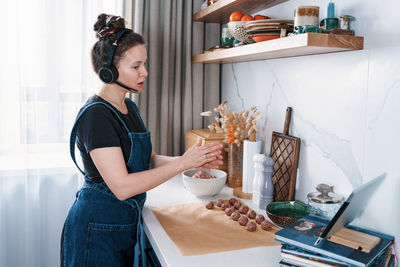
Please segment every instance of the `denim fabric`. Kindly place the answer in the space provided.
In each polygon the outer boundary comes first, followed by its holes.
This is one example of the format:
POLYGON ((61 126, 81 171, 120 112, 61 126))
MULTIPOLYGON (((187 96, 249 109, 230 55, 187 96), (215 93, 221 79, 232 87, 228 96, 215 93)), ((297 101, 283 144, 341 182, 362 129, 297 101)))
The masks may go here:
MULTIPOLYGON (((146 266, 142 245, 143 235, 143 230, 141 222, 141 213, 146 197, 146 192, 124 201, 118 200, 104 182, 96 184, 96 183, 85 182, 81 189, 76 193, 76 199, 67 216, 62 234, 61 255, 61 266, 133 266, 146 266)), ((76 163, 73 151, 75 147, 77 125, 81 116, 87 109, 96 104, 103 104, 110 108, 117 116, 128 132, 131 143, 131 149, 127 167, 129 173, 143 171, 149 169, 152 149, 149 131, 141 133, 129 132, 123 121, 113 109, 105 103, 97 102, 85 106, 78 115, 71 134, 70 147, 71 156, 78 168, 84 174, 76 163)), ((128 101, 132 106, 143 124, 135 104, 129 99, 128 101)))
POLYGON ((128 133, 130 140, 135 140, 135 142, 132 142, 130 154, 129 159, 127 163, 128 172, 130 173, 139 172, 150 168, 150 161, 152 150, 150 139, 150 132, 150 131, 137 133, 133 132, 128 133), (150 142, 150 147, 149 145, 150 142))

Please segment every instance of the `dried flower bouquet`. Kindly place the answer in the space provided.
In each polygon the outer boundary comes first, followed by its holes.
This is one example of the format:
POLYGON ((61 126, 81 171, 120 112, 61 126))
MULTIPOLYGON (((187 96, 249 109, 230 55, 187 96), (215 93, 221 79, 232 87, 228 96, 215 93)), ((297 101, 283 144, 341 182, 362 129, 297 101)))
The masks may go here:
MULTIPOLYGON (((213 111, 219 113, 220 117, 216 116, 215 119, 217 121, 208 126, 209 129, 218 133, 225 133, 225 138, 224 142, 229 143, 240 145, 244 140, 255 141, 258 128, 256 124, 261 118, 261 112, 258 112, 256 106, 251 107, 250 111, 248 110, 242 110, 240 113, 234 112, 229 108, 227 106, 227 101, 225 100, 213 111)), ((212 113, 210 112, 205 112, 201 114, 209 117, 212 113)))

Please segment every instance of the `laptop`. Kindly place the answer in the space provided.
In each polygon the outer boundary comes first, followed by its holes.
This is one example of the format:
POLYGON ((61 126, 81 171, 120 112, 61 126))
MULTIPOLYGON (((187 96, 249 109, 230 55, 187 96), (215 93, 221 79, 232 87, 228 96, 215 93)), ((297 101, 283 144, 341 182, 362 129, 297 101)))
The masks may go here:
POLYGON ((386 173, 384 173, 379 176, 355 189, 346 200, 321 234, 314 244, 314 246, 317 246, 330 237, 342 228, 346 226, 356 218, 362 212, 371 196, 377 188, 382 182, 386 176, 386 173))

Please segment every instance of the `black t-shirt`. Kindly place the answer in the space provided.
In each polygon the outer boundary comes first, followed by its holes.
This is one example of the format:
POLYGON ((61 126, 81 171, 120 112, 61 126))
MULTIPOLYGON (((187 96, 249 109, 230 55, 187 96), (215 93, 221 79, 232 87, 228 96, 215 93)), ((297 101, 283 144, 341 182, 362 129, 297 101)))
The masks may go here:
MULTIPOLYGON (((121 147, 126 164, 130 156, 131 143, 128 134, 125 128, 114 112, 112 112, 109 108, 102 104, 97 104, 87 109, 80 118, 77 133, 77 146, 80 151, 80 153, 84 167, 85 179, 87 181, 99 183, 104 181, 94 164, 89 153, 92 149, 107 147, 121 147)), ((125 102, 128 109, 128 114, 124 114, 120 112, 107 101, 96 95, 94 95, 88 99, 87 104, 95 102, 102 102, 106 103, 113 108, 124 122, 130 132, 144 132, 146 131, 134 109, 126 99, 125 102)))

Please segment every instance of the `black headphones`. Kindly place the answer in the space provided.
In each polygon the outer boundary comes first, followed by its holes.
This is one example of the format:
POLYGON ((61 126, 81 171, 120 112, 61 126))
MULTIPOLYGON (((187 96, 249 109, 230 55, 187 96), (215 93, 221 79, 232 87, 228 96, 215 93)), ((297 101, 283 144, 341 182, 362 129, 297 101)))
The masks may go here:
POLYGON ((131 32, 133 31, 129 29, 121 29, 117 34, 113 43, 110 51, 108 56, 107 63, 101 67, 98 73, 99 77, 103 82, 108 84, 115 83, 124 88, 128 90, 133 92, 137 92, 138 91, 134 89, 127 86, 123 84, 117 80, 119 75, 117 68, 112 64, 113 62, 114 55, 117 47, 120 40, 126 33, 131 32))

